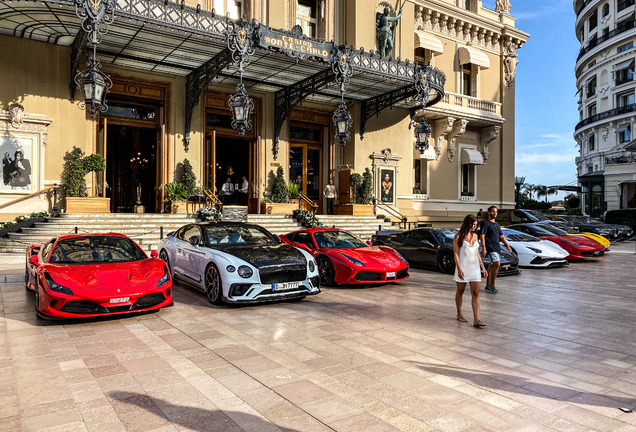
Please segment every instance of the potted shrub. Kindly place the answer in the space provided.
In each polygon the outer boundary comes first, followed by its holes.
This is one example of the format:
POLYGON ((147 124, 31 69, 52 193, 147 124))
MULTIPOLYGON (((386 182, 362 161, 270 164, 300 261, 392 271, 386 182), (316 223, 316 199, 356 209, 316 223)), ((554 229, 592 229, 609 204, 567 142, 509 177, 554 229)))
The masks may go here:
POLYGON ((179 214, 187 214, 186 202, 188 198, 188 194, 187 192, 181 183, 169 183, 164 185, 165 198, 164 199, 166 213, 179 214))
POLYGON ((106 170, 106 162, 102 156, 98 154, 94 154, 86 157, 80 148, 74 146, 71 152, 67 153, 65 168, 61 176, 63 181, 62 189, 65 199, 65 207, 67 213, 110 213, 110 198, 100 197, 89 197, 87 189, 85 176, 89 173, 94 172, 100 172, 106 170))
POLYGON ((289 189, 287 184, 285 181, 283 168, 279 165, 275 178, 271 198, 262 200, 261 205, 261 213, 266 214, 289 215, 297 208, 297 204, 291 203, 289 199, 289 189))
POLYGON ((374 208, 372 200, 373 196, 373 175, 369 168, 365 168, 365 172, 361 175, 356 173, 350 176, 350 183, 353 190, 354 201, 352 203, 336 205, 335 210, 336 214, 341 215, 352 215, 369 216, 374 214, 374 208))
POLYGON ((298 191, 298 187, 299 186, 294 183, 290 182, 287 186, 288 190, 288 194, 289 198, 292 203, 298 203, 299 198, 298 197, 299 189, 298 191))

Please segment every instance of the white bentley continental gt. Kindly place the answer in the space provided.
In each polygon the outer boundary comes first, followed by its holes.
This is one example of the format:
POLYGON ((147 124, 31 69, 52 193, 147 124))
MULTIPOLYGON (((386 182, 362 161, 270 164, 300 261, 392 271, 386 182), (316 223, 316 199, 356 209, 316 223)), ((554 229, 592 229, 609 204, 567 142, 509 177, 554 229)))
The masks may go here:
POLYGON ((519 258, 519 267, 535 267, 544 268, 559 267, 568 265, 566 258, 569 253, 555 243, 548 240, 543 240, 515 230, 502 228, 502 231, 514 253, 519 258))
POLYGON ((316 262, 309 253, 281 242, 280 238, 260 226, 237 222, 205 222, 185 225, 162 240, 159 247, 159 257, 165 261, 174 279, 203 291, 213 304, 227 303, 253 303, 303 298, 320 292, 320 279, 316 262))

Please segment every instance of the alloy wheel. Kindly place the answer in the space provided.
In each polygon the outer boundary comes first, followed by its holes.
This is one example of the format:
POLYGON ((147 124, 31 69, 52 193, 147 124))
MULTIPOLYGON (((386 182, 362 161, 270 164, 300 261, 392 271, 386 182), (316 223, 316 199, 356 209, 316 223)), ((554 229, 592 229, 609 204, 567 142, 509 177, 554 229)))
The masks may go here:
POLYGON ((172 271, 168 255, 165 249, 162 249, 159 255, 159 258, 165 262, 169 271, 171 276, 172 276, 172 271))
POLYGON ((206 271, 205 282, 206 294, 210 302, 214 304, 220 304, 222 301, 222 284, 220 275, 215 265, 210 265, 206 271))
POLYGON ((319 267, 320 281, 321 285, 325 286, 329 286, 334 284, 335 276, 335 271, 332 264, 330 260, 325 257, 318 257, 317 262, 319 267))
POLYGON ((440 271, 447 274, 453 274, 455 269, 454 257, 450 253, 446 252, 440 255, 439 260, 439 264, 438 266, 440 271))

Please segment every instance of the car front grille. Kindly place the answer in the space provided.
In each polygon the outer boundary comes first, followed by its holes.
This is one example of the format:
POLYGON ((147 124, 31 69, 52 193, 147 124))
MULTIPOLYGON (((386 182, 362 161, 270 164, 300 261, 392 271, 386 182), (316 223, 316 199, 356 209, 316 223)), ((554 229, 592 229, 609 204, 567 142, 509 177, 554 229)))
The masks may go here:
POLYGON ((310 278, 311 285, 316 288, 319 288, 320 284, 320 276, 315 276, 310 278))
POLYGON ((262 284, 268 284, 303 281, 307 278, 307 268, 305 264, 293 264, 291 265, 286 265, 267 267, 261 267, 259 270, 259 275, 262 284))
MULTIPOLYGON (((153 293, 142 297, 137 300, 133 306, 133 309, 143 309, 152 307, 158 305, 166 299, 162 293, 153 293)), ((113 308, 109 307, 109 311, 113 312, 113 308)))
POLYGON ((404 268, 406 269, 399 270, 396 275, 396 279, 400 279, 405 278, 408 276, 408 268, 404 268))
POLYGON ((354 277, 355 280, 362 281, 380 281, 382 278, 380 273, 377 273, 365 271, 359 271, 354 277))
POLYGON ((95 303, 88 301, 70 301, 65 304, 60 310, 60 311, 68 313, 79 314, 96 314, 103 313, 107 312, 106 309, 100 306, 95 303))
POLYGON ((530 264, 537 265, 538 265, 550 262, 562 262, 566 259, 564 258, 547 258, 535 257, 534 259, 530 261, 530 264))
POLYGON ((604 256, 604 251, 596 251, 594 252, 581 252, 581 256, 584 257, 599 257, 604 256))

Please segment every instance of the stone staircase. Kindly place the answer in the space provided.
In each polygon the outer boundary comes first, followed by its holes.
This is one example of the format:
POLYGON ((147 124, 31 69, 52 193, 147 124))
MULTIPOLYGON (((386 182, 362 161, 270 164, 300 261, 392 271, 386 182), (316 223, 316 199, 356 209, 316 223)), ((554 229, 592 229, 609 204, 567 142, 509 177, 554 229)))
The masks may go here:
MULTIPOLYGON (((23 228, 21 232, 8 234, 8 238, 0 238, 0 263, 10 261, 23 261, 26 248, 28 244, 36 242, 43 243, 58 235, 75 232, 76 228, 79 233, 102 233, 115 232, 125 234, 137 242, 144 250, 149 251, 157 248, 161 237, 160 227, 163 227, 164 236, 182 226, 188 223, 198 221, 194 216, 163 214, 61 214, 55 218, 50 218, 47 222, 37 223, 31 228, 23 228)), ((383 222, 373 216, 321 216, 317 217, 328 227, 335 227, 349 231, 366 241, 381 227, 388 230, 392 224, 383 222)), ((248 215, 248 221, 264 227, 274 234, 283 234, 296 230, 303 227, 288 215, 248 215)))

